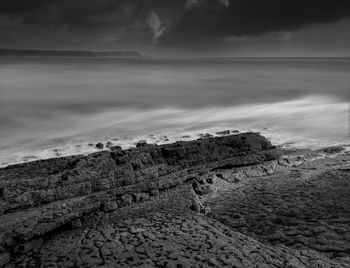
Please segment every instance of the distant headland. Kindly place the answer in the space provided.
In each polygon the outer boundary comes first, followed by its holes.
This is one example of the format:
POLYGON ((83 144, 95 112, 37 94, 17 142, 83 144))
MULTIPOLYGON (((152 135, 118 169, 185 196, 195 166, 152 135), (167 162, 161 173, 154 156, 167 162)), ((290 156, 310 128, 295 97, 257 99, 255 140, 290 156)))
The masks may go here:
POLYGON ((98 52, 94 51, 66 50, 28 50, 6 49, 0 49, 0 56, 33 56, 66 57, 109 57, 132 58, 139 58, 143 56, 135 51, 108 51, 98 52))

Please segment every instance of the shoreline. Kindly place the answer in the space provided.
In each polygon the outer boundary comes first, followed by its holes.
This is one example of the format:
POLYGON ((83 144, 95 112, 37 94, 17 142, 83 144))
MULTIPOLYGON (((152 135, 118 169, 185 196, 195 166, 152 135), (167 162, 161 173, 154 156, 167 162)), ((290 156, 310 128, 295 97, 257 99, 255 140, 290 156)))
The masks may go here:
MULTIPOLYGON (((284 149, 311 150, 318 150, 324 148, 336 146, 343 147, 346 151, 350 151, 350 142, 349 144, 341 142, 327 143, 321 143, 315 144, 311 143, 301 144, 297 141, 287 141, 283 142, 283 138, 279 137, 278 132, 267 128, 259 129, 233 128, 223 127, 217 127, 198 130, 181 132, 172 130, 168 131, 166 130, 144 135, 136 134, 130 136, 126 134, 122 135, 114 135, 116 136, 103 139, 97 139, 78 143, 73 141, 71 144, 61 144, 47 146, 48 148, 30 152, 17 157, 18 160, 9 161, 4 158, 0 164, 0 168, 19 164, 23 164, 35 161, 39 161, 63 157, 80 156, 84 156, 104 150, 110 151, 110 147, 119 146, 124 150, 135 148, 139 142, 145 142, 149 144, 158 145, 170 144, 178 142, 186 142, 211 137, 221 137, 229 135, 237 135, 251 132, 261 134, 279 147, 284 149), (97 144, 102 145, 102 148, 98 148, 97 144)), ((14 156, 19 153, 14 153, 12 159, 14 156)))
POLYGON ((349 249, 346 236, 349 226, 342 224, 349 221, 350 154, 338 146, 316 150, 281 149, 273 145, 264 137, 256 133, 242 133, 242 134, 205 138, 192 141, 160 145, 140 143, 134 148, 123 150, 118 146, 109 151, 100 151, 84 156, 80 155, 42 160, 0 168, 0 267, 18 267, 25 263, 53 265, 94 267, 107 261, 115 265, 119 264, 156 266, 175 265, 186 262, 190 266, 198 263, 220 267, 224 265, 241 267, 274 266, 289 263, 297 267, 333 267, 350 265, 349 249), (173 255, 166 251, 170 244, 173 255), (315 233, 315 225, 322 229, 315 233), (273 254, 274 258, 265 258, 273 254), (96 250, 101 255, 94 255, 96 250), (202 249, 199 253, 197 247, 202 249))
POLYGON ((105 144, 109 141, 124 148, 134 147, 139 140, 145 140, 149 143, 155 143, 159 144, 175 142, 181 140, 192 140, 198 138, 201 133, 209 133, 214 135, 218 132, 228 130, 237 130, 242 133, 251 131, 260 133, 271 140, 274 144, 300 148, 318 148, 343 144, 350 144, 347 134, 347 127, 344 123, 347 117, 348 104, 329 97, 317 95, 270 104, 244 104, 236 106, 199 109, 152 109, 145 112, 134 110, 112 109, 89 115, 83 113, 78 115, 74 113, 66 117, 61 117, 55 112, 54 120, 44 120, 36 125, 28 125, 6 128, 0 139, 0 162, 1 166, 38 159, 45 159, 62 156, 91 153, 95 151, 94 146, 88 146, 89 142, 95 144, 101 142, 105 144), (123 112, 128 113, 128 118, 123 117, 123 112))

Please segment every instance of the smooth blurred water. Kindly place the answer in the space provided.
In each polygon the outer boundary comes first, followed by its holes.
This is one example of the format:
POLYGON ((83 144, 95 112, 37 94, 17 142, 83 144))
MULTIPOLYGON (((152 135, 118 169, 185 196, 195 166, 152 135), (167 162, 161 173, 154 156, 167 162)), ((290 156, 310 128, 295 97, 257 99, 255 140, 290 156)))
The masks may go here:
POLYGON ((57 58, 1 57, 0 65, 0 165, 69 154, 90 152, 96 150, 87 143, 113 141, 117 145, 130 146, 139 139, 146 139, 150 142, 164 143, 179 139, 184 135, 190 135, 193 140, 200 133, 218 131, 224 129, 254 130, 262 133, 278 144, 291 143, 295 146, 317 147, 332 144, 349 144, 349 115, 350 59, 325 58, 299 59, 286 58, 264 59, 163 59, 57 58))

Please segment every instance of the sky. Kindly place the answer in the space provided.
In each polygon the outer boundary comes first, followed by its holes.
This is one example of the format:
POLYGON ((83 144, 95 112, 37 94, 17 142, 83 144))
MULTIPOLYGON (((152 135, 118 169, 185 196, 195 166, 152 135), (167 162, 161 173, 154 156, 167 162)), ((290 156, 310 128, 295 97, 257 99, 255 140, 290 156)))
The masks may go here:
POLYGON ((350 0, 344 0, 29 0, 0 0, 0 48, 26 49, 103 50, 135 50, 145 54, 155 55, 206 56, 350 56, 350 0))

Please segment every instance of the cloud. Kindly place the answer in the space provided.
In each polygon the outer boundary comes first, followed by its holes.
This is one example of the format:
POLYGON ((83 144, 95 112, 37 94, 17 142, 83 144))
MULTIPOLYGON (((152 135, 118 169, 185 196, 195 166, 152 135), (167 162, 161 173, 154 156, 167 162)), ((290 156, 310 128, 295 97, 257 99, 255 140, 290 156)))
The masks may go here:
POLYGON ((164 32, 167 28, 161 21, 159 16, 154 12, 152 11, 149 16, 146 20, 147 25, 150 27, 153 33, 153 38, 155 43, 157 43, 158 39, 164 32))
POLYGON ((184 3, 186 4, 184 5, 186 10, 190 9, 194 7, 199 4, 200 0, 188 0, 184 3))
MULTIPOLYGON (((13 45, 26 43, 29 37, 45 44, 49 42, 44 35, 50 35, 55 43, 72 43, 86 42, 96 43, 96 36, 100 36, 102 43, 147 45, 152 44, 159 46, 195 47, 199 45, 215 46, 215 42, 231 37, 247 37, 265 35, 269 33, 289 33, 306 27, 313 24, 333 22, 350 17, 350 0, 344 0, 182 0, 29 0, 0 0, 0 40, 5 40, 8 45, 13 41, 13 45), (65 33, 73 40, 66 38, 61 39, 63 34, 57 35, 60 29, 65 29, 65 33), (13 25, 9 24, 9 20, 17 22, 13 25), (16 40, 11 38, 16 35, 16 40), (22 40, 17 36, 22 36, 22 40)), ((280 35, 281 40, 288 40, 288 34, 280 35)))
POLYGON ((196 5, 186 11, 176 26, 162 41, 168 44, 190 44, 197 45, 201 43, 216 39, 225 38, 231 36, 250 36, 266 34, 270 32, 289 31, 294 31, 315 23, 330 23, 341 19, 350 17, 350 1, 346 0, 283 0, 222 0, 218 1, 208 0, 202 0, 200 5, 196 5))
POLYGON ((228 7, 230 3, 230 1, 228 0, 220 0, 220 1, 224 6, 228 7))

